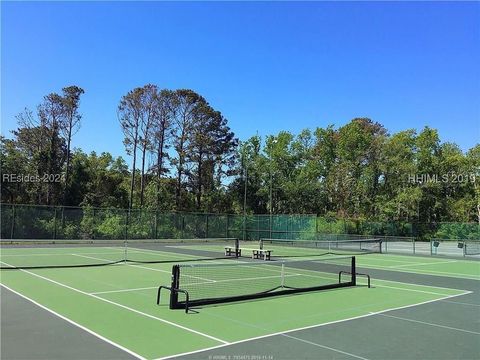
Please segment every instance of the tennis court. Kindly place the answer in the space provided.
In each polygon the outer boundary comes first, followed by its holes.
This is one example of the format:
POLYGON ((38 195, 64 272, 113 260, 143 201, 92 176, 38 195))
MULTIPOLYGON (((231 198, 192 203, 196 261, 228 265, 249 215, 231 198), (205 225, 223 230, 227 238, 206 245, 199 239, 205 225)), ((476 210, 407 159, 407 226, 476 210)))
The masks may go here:
MULTIPOLYGON (((186 240, 181 242, 131 241, 128 245, 120 241, 63 242, 53 244, 35 241, 3 245, 1 254, 2 316, 2 355, 5 359, 46 358, 152 359, 171 358, 194 359, 426 359, 476 359, 480 357, 480 295, 480 263, 477 258, 426 257, 379 253, 374 247, 356 248, 345 246, 313 249, 265 241, 262 245, 252 244, 272 250, 272 261, 225 256, 224 250, 234 239, 186 240), (183 309, 171 310, 171 294, 165 289, 157 306, 158 286, 171 286, 173 265, 180 265, 180 271, 190 282, 179 277, 180 285, 189 289, 192 297, 216 301, 194 302, 187 314, 183 309), (367 277, 357 276, 352 285, 352 260, 354 256, 356 272, 371 275, 371 288, 367 287, 367 277), (298 291, 271 290, 278 287, 313 291, 298 291), (261 297, 257 294, 277 292, 277 296, 261 297), (339 281, 338 272, 348 273, 339 281)), ((185 299, 178 293, 180 304, 185 299)))

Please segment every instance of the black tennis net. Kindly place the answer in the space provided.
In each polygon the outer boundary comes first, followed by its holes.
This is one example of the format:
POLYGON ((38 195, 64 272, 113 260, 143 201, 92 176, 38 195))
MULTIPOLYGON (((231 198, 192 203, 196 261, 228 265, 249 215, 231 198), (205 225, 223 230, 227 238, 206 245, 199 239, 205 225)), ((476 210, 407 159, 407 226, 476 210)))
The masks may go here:
POLYGON ((463 243, 464 255, 480 255, 480 240, 464 240, 463 243))
POLYGON ((331 289, 356 285, 355 257, 349 257, 333 257, 320 260, 286 261, 209 264, 190 264, 174 265, 172 271, 172 279, 170 301, 170 309, 186 308, 194 306, 252 299, 302 292, 331 289))
POLYGON ((30 239, 4 240, 0 241, 0 270, 13 269, 68 268, 73 267, 83 267, 102 266, 123 263, 172 263, 223 259, 227 257, 225 248, 238 249, 238 240, 234 238, 195 238, 193 239, 172 239, 108 240, 104 239, 98 240, 34 240, 30 239))
POLYGON ((312 256, 322 256, 327 254, 340 255, 356 255, 378 253, 382 253, 382 240, 376 238, 352 240, 336 240, 332 241, 320 240, 301 240, 279 239, 269 239, 265 238, 260 240, 259 245, 259 249, 271 250, 271 258, 305 257, 312 256))

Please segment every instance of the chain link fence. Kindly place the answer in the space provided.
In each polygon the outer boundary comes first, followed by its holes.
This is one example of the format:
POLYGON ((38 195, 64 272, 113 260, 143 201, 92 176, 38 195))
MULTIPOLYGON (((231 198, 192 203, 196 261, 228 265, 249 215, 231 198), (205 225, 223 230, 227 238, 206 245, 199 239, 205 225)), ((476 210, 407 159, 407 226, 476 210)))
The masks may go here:
POLYGON ((79 207, 65 207, 30 205, 0 204, 0 234, 2 239, 170 239, 193 238, 236 238, 244 240, 258 240, 262 238, 310 240, 349 240, 375 237, 384 239, 387 248, 407 248, 415 253, 422 249, 422 243, 429 244, 431 239, 438 238, 445 240, 480 240, 480 227, 478 223, 434 223, 376 222, 360 220, 338 219, 311 215, 253 215, 186 213, 167 213, 144 209, 126 209, 79 207))

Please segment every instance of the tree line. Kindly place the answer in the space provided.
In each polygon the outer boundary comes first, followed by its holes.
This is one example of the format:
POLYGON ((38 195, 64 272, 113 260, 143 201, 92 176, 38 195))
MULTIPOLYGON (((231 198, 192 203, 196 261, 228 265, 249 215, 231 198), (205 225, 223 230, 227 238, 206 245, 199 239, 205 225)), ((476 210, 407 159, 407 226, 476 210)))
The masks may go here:
POLYGON ((441 141, 437 130, 427 127, 419 131, 410 129, 391 134, 383 125, 366 118, 356 118, 341 127, 330 126, 304 130, 296 134, 285 131, 263 137, 256 135, 240 143, 228 125, 227 119, 202 96, 189 89, 168 90, 149 84, 130 91, 119 99, 116 117, 123 134, 126 154, 131 157, 131 169, 122 157, 115 158, 108 152, 87 154, 78 148, 71 149, 72 139, 81 125, 80 101, 84 90, 77 86, 65 87, 60 94, 54 93, 45 96, 34 111, 26 109, 17 116, 18 127, 9 138, 0 138, 0 156, 2 176, 2 203, 61 205, 70 206, 156 209, 160 211, 186 211, 228 213, 317 214, 328 217, 404 222, 480 222, 480 144, 464 152, 454 143, 441 141), (11 174, 24 176, 21 180, 12 178, 11 174))

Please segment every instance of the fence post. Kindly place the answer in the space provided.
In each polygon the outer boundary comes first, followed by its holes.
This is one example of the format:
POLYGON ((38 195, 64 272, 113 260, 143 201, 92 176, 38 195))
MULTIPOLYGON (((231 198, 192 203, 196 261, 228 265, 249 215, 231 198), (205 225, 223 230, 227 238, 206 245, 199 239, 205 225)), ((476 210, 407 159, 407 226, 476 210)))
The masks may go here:
POLYGON ((183 239, 185 236, 185 219, 182 213, 181 215, 181 220, 182 218, 181 225, 181 238, 183 239))
POLYGON ((208 214, 204 215, 206 216, 206 220, 205 218, 206 223, 205 238, 208 238, 209 236, 209 216, 208 214))
POLYGON ((57 207, 55 207, 54 210, 54 224, 53 237, 54 241, 56 239, 57 229, 57 207))
POLYGON ((225 232, 226 230, 225 237, 226 238, 230 237, 229 236, 229 214, 226 214, 226 225, 225 232))
POLYGON ((15 223, 15 218, 16 220, 15 213, 16 213, 15 210, 16 209, 14 204, 12 204, 12 212, 11 229, 11 234, 10 238, 13 239, 14 239, 15 223))
POLYGON ((125 240, 129 239, 128 238, 128 233, 129 217, 130 209, 128 209, 125 214, 125 240))

